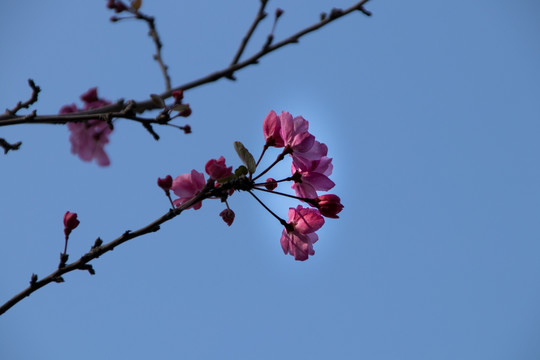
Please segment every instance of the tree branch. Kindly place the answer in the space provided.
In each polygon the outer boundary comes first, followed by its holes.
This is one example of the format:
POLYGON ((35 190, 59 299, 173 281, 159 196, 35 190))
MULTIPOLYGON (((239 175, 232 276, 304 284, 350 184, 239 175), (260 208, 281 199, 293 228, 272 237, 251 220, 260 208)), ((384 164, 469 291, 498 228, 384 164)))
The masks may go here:
POLYGON ((236 54, 231 63, 231 65, 237 64, 248 42, 258 25, 267 15, 264 10, 269 0, 260 0, 261 4, 257 14, 251 26, 248 31, 244 37, 236 54))
POLYGON ((38 99, 38 95, 41 90, 39 86, 36 86, 33 80, 29 78, 28 83, 32 90, 32 93, 30 97, 27 101, 23 103, 19 101, 16 106, 12 109, 11 110, 7 109, 6 110, 5 114, 9 116, 15 116, 15 115, 20 109, 25 108, 29 108, 29 106, 35 103, 38 99))
POLYGON ((0 315, 4 314, 9 309, 39 289, 53 282, 65 282, 61 275, 77 270, 84 270, 89 271, 93 276, 94 270, 92 266, 89 262, 114 249, 118 246, 130 240, 152 232, 156 232, 160 229, 160 225, 174 218, 196 203, 213 196, 214 184, 214 180, 208 182, 198 195, 183 204, 179 207, 170 210, 159 218, 147 225, 135 231, 126 231, 120 236, 114 240, 103 245, 101 239, 98 238, 88 253, 85 254, 73 263, 66 264, 39 281, 37 275, 33 273, 29 286, 6 302, 0 308, 0 315))
MULTIPOLYGON (((181 90, 185 91, 206 84, 219 80, 225 77, 231 78, 235 72, 248 66, 258 64, 258 60, 270 53, 290 44, 298 43, 300 38, 329 24, 334 21, 355 11, 359 11, 369 16, 371 14, 362 7, 370 0, 362 0, 345 10, 334 11, 331 15, 281 41, 265 47, 247 59, 238 63, 230 65, 226 68, 215 72, 203 77, 168 90, 159 95, 161 98, 166 99, 171 97, 173 91, 181 90)), ((102 115, 120 112, 124 106, 124 101, 120 99, 117 103, 99 108, 81 112, 70 116, 77 116, 79 120, 73 121, 83 121, 81 116, 88 115, 102 115)), ((45 116, 32 116, 32 123, 51 124, 63 124, 72 120, 65 116, 59 115, 49 115, 45 116)), ((28 119, 23 116, 5 115, 0 115, 0 126, 14 125, 16 124, 29 123, 28 119)), ((147 101, 135 102, 134 111, 139 113, 160 108, 151 100, 145 100, 147 101)), ((91 119, 87 117, 84 120, 91 119)))
POLYGON ((1 138, 0 139, 0 148, 1 146, 4 150, 4 154, 6 154, 11 150, 18 150, 19 148, 22 144, 20 141, 12 144, 8 143, 5 139, 1 138))

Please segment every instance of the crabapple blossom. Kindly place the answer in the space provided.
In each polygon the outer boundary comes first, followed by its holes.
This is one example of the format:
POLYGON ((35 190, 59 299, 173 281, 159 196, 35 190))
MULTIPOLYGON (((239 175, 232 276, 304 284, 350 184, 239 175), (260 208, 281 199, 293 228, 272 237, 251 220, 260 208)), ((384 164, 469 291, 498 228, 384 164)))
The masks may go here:
POLYGON ((225 163, 225 159, 222 155, 219 159, 212 159, 207 162, 205 166, 205 171, 211 178, 215 180, 219 180, 228 176, 232 174, 232 167, 226 167, 225 163))
POLYGON ((287 225, 283 231, 280 242, 284 253, 294 256, 295 260, 303 261, 308 259, 309 255, 315 255, 313 244, 319 239, 315 231, 321 228, 324 223, 324 219, 317 209, 305 208, 298 204, 297 208, 289 208, 289 220, 287 225))
MULTIPOLYGON (((178 176, 174 179, 172 184, 171 189, 179 198, 174 200, 174 205, 179 206, 184 203, 188 201, 194 197, 203 189, 205 185, 205 181, 204 174, 200 173, 193 169, 190 174, 183 174, 178 176)), ((202 202, 198 202, 190 207, 188 207, 197 210, 202 206, 202 202)))
POLYGON ((311 149, 315 141, 314 136, 308 132, 309 123, 303 117, 299 116, 293 118, 290 113, 283 111, 280 116, 280 123, 281 127, 280 132, 281 137, 288 148, 293 154, 298 153, 305 153, 311 149))
MULTIPOLYGON (((107 123, 98 119, 93 119, 85 122, 69 122, 67 125, 71 133, 69 138, 71 145, 71 153, 78 155, 81 160, 88 162, 95 159, 99 166, 107 166, 111 164, 108 155, 104 152, 104 147, 109 141, 109 136, 112 130, 107 123)), ((97 93, 97 88, 92 88, 79 97, 86 103, 82 110, 87 110, 94 109, 111 104, 108 100, 98 98, 97 93)), ((79 111, 76 105, 72 104, 61 107, 60 114, 64 114, 75 113, 79 111)))
POLYGON ((284 146, 285 144, 280 134, 281 126, 281 120, 273 110, 268 113, 263 122, 263 131, 266 143, 265 142, 265 146, 271 146, 280 148, 284 146))
POLYGON ((317 191, 327 191, 334 187, 335 183, 327 177, 332 173, 333 167, 331 163, 332 159, 324 156, 318 160, 310 160, 299 157, 293 157, 292 172, 294 181, 295 181, 291 187, 295 190, 296 195, 303 198, 317 198, 317 191))

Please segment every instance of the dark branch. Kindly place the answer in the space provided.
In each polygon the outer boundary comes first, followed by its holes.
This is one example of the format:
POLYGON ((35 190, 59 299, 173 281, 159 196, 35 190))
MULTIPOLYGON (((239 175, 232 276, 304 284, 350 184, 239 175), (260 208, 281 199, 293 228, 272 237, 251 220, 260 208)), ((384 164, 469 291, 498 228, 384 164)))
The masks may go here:
POLYGON ((19 148, 22 144, 20 141, 13 144, 8 143, 5 139, 1 138, 0 139, 0 148, 1 146, 4 150, 4 154, 6 154, 11 150, 18 150, 19 148))
POLYGON ((38 99, 38 95, 41 90, 39 86, 36 86, 33 80, 29 78, 28 83, 32 90, 32 93, 30 97, 27 101, 23 103, 19 101, 16 106, 12 109, 6 109, 6 110, 5 114, 8 115, 15 116, 18 111, 23 108, 29 108, 29 106, 35 103, 38 99))
POLYGON ((102 245, 102 241, 98 238, 88 253, 85 254, 73 263, 66 264, 39 281, 37 275, 33 274, 29 286, 6 302, 0 308, 0 316, 19 302, 41 288, 53 282, 64 282, 62 275, 77 270, 81 270, 88 271, 92 276, 95 272, 92 266, 89 262, 114 249, 118 246, 130 240, 152 232, 156 232, 160 229, 160 225, 174 218, 193 205, 213 195, 214 185, 214 181, 209 181, 199 194, 175 209, 171 209, 165 214, 151 223, 133 232, 127 231, 113 241, 102 245))
MULTIPOLYGON (((236 54, 231 63, 231 65, 237 64, 248 42, 258 25, 267 15, 264 10, 269 0, 260 0, 261 4, 257 14, 251 26, 248 31, 244 37, 236 54)), ((232 78, 232 73, 231 76, 232 78)))
MULTIPOLYGON (((334 21, 355 11, 360 11, 367 15, 371 15, 362 6, 370 0, 363 0, 345 10, 341 10, 334 13, 332 17, 329 16, 281 41, 263 48, 249 58, 201 78, 184 84, 159 94, 161 98, 166 99, 171 97, 173 91, 181 90, 185 91, 206 84, 219 80, 225 77, 231 77, 237 71, 251 65, 257 64, 259 59, 270 53, 290 44, 298 43, 300 38, 329 24, 334 21)), ((121 111, 124 105, 122 99, 115 104, 110 105, 100 108, 77 113, 77 116, 92 115, 97 115, 121 111)), ((32 123, 62 124, 71 121, 68 117, 62 117, 58 115, 52 116, 34 116, 32 123)), ((29 122, 23 117, 19 117, 11 115, 0 115, 0 126, 19 124, 29 122)), ((151 99, 145 101, 137 102, 134 108, 135 112, 140 113, 159 108, 151 99)), ((73 121, 83 121, 80 118, 73 121)), ((93 118, 89 116, 87 119, 93 118)))

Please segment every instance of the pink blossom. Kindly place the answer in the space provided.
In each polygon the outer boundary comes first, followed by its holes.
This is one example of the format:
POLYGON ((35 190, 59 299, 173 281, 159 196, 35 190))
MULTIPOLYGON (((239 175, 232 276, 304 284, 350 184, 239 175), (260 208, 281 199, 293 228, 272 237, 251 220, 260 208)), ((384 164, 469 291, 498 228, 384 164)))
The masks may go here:
MULTIPOLYGON (((109 136, 112 130, 107 123, 98 119, 94 119, 83 122, 69 122, 67 125, 70 132, 71 153, 78 155, 81 160, 89 162, 95 158, 98 166, 106 166, 110 165, 110 161, 104 150, 104 146, 109 142, 109 136)), ((111 104, 108 100, 98 98, 97 93, 97 88, 91 88, 79 98, 85 102, 83 110, 96 109, 111 104)), ((76 113, 80 111, 75 104, 67 105, 61 108, 60 114, 76 113)))
POLYGON ((315 199, 315 203, 321 214, 326 217, 333 218, 340 218, 336 215, 343 210, 344 206, 341 204, 340 199, 337 195, 331 194, 326 194, 320 196, 315 199))
POLYGON ((315 255, 313 244, 319 239, 315 231, 321 228, 324 223, 324 219, 317 209, 305 208, 299 205, 298 208, 289 208, 289 221, 282 233, 281 240, 281 245, 284 253, 294 256, 295 260, 303 261, 308 259, 309 255, 315 255))
POLYGON ((317 198, 317 191, 327 191, 334 187, 335 183, 329 179, 329 175, 331 175, 333 167, 331 163, 332 159, 324 156, 318 160, 310 160, 299 157, 293 157, 292 171, 294 180, 295 181, 291 187, 294 189, 297 196, 305 198, 317 198))
POLYGON ((95 158, 98 166, 106 166, 110 165, 110 160, 104 150, 104 146, 109 142, 109 136, 112 131, 106 122, 95 119, 84 122, 71 122, 67 124, 70 131, 71 152, 78 155, 81 160, 88 162, 95 158))
POLYGON ((225 163, 225 159, 222 155, 219 159, 212 159, 207 162, 205 166, 205 171, 212 179, 217 180, 224 178, 232 174, 232 167, 226 167, 225 163))
MULTIPOLYGON (((195 170, 192 170, 191 173, 178 176, 174 179, 171 189, 179 198, 173 201, 177 207, 193 198, 203 189, 205 185, 205 181, 204 174, 200 173, 195 170)), ((202 206, 202 202, 198 202, 190 207, 188 207, 197 210, 202 206)))
POLYGON ((219 214, 222 218, 225 223, 229 226, 232 224, 235 218, 235 214, 231 209, 227 208, 228 209, 225 209, 219 214))
POLYGON ((281 148, 279 147, 284 147, 285 144, 280 134, 281 126, 281 120, 273 110, 268 113, 263 122, 263 131, 266 143, 266 146, 271 146, 281 148))
POLYGON ((64 231, 66 238, 67 240, 67 238, 73 229, 74 229, 78 226, 80 222, 77 218, 77 213, 74 213, 67 211, 64 216, 63 221, 64 227, 64 231))
POLYGON ((315 137, 308 132, 309 123, 303 117, 299 116, 293 118, 291 114, 285 111, 280 114, 281 125, 280 134, 282 139, 292 152, 293 154, 298 153, 304 153, 311 149, 315 141, 315 137))

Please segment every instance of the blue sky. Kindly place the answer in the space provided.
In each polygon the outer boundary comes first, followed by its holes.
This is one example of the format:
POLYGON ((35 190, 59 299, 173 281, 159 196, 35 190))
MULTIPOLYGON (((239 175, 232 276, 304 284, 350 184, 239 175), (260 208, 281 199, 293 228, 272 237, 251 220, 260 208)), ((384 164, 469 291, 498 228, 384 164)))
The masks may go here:
MULTIPOLYGON (((224 155, 230 165, 239 165, 232 143, 238 139, 257 155, 263 145, 262 122, 269 110, 285 110, 309 119, 311 132, 328 146, 334 165, 334 190, 346 205, 339 220, 329 220, 319 232, 315 256, 302 263, 282 254, 279 242, 282 226, 246 194, 238 193, 229 200, 237 219, 229 229, 218 216, 224 205, 207 200, 199 211, 187 211, 156 233, 132 241, 93 262, 96 277, 82 272, 65 275, 66 283, 48 285, 14 307, 0 318, 0 353, 4 359, 78 358, 293 359, 538 359, 540 327, 540 165, 540 77, 539 6, 533 1, 495 3, 485 0, 463 3, 435 1, 392 1, 367 3, 374 17, 354 14, 262 59, 260 64, 237 72, 238 82, 223 80, 186 92, 185 99, 193 109, 190 136, 167 128, 156 128, 162 139, 157 143, 139 125, 118 120, 107 151, 113 164, 107 169, 84 163, 70 153, 67 127, 47 125, 1 127, 0 137, 24 143, 20 150, 0 157, 2 183, 0 275, 1 297, 6 300, 25 287, 33 272, 42 277, 54 270, 63 247, 62 216, 66 210, 77 211, 82 224, 72 233, 68 250, 73 260, 88 250, 98 236, 108 242, 127 230, 140 228, 166 212, 169 204, 155 183, 156 177, 203 170, 206 160, 224 155)), ((79 103, 79 95, 95 85, 103 98, 143 100, 163 90, 163 80, 152 58, 154 49, 142 22, 109 23, 105 2, 63 2, 17 1, 5 6, 0 15, 2 81, 0 85, 0 101, 4 109, 29 96, 26 80, 31 77, 42 89, 37 107, 39 114, 55 114, 64 104, 79 103)), ((258 7, 258 1, 144 2, 142 10, 156 17, 173 83, 178 85, 228 66, 258 7)), ((268 10, 285 9, 275 34, 278 40, 316 21, 321 11, 352 5, 352 1, 301 0, 271 1, 268 10)), ((293 200, 263 196, 266 203, 284 218, 293 200)), ((266 19, 247 48, 248 54, 258 50, 272 24, 266 19)), ((288 171, 286 165, 276 169, 275 178, 288 171)))

